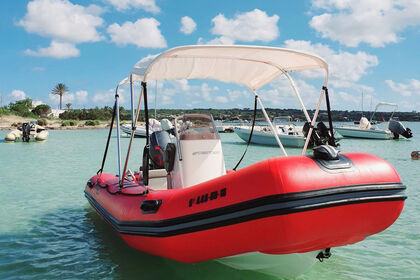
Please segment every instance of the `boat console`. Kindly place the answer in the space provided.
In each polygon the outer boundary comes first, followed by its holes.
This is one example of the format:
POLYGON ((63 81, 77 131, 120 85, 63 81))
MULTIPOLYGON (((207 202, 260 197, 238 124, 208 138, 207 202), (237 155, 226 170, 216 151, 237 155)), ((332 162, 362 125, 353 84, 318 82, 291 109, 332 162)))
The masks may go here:
POLYGON ((177 152, 173 171, 171 175, 174 188, 182 188, 194 185, 226 174, 225 166, 220 138, 211 115, 203 114, 184 114, 183 116, 175 119, 175 129, 177 152))

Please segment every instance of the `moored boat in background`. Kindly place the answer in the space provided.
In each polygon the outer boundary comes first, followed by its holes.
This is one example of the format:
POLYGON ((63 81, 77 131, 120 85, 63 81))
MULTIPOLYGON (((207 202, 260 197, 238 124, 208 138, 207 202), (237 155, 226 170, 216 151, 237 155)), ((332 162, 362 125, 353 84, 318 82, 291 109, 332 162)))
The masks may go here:
MULTIPOLYGON (((154 133, 152 132, 157 131, 161 130, 161 126, 159 121, 155 119, 150 119, 149 122, 149 134, 154 133)), ((137 126, 134 131, 134 136, 137 137, 146 137, 146 130, 145 126, 137 126)), ((132 126, 129 124, 124 124, 120 126, 121 131, 127 134, 127 135, 131 135, 132 131, 132 126)))
MULTIPOLYGON (((303 126, 297 126, 291 122, 291 117, 288 116, 284 117, 277 117, 273 119, 273 124, 278 136, 282 143, 286 147, 291 147, 300 148, 304 147, 306 138, 303 132, 303 126)), ((252 135, 250 142, 256 144, 277 146, 278 144, 269 126, 255 126, 253 130, 252 135)), ((246 142, 248 142, 251 133, 252 127, 248 126, 235 126, 233 130, 240 138, 246 142)))
POLYGON ((35 121, 30 121, 32 122, 23 123, 22 126, 8 133, 5 137, 5 141, 8 142, 12 142, 21 141, 25 142, 34 141, 40 142, 42 141, 46 141, 48 137, 48 130, 42 126, 38 125, 35 121))
POLYGON ((400 134, 401 135, 406 138, 411 138, 412 136, 411 130, 409 128, 405 128, 402 123, 395 119, 393 119, 393 116, 398 107, 397 105, 392 103, 381 102, 377 104, 377 105, 373 114, 372 115, 370 120, 363 116, 361 118, 358 126, 345 126, 335 127, 335 129, 341 136, 350 138, 371 139, 389 140, 390 139, 398 139, 400 134), (380 106, 389 106, 394 107, 393 111, 388 122, 381 124, 386 126, 385 128, 381 128, 377 125, 375 123, 373 119, 374 116, 380 106))

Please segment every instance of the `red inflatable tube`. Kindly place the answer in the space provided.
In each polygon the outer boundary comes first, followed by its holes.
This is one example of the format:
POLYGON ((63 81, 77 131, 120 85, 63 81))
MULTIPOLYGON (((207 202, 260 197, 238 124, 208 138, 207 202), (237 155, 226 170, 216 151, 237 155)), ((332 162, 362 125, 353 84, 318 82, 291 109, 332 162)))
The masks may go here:
POLYGON ((403 208, 405 198, 404 187, 395 169, 385 161, 372 155, 356 153, 342 154, 340 163, 334 164, 304 156, 269 159, 209 181, 183 189, 158 190, 148 189, 140 184, 126 182, 120 191, 117 177, 109 174, 96 175, 89 180, 84 194, 95 209, 129 245, 138 250, 183 262, 191 263, 256 251, 271 254, 300 253, 351 244, 362 240, 389 227, 399 216, 403 208))

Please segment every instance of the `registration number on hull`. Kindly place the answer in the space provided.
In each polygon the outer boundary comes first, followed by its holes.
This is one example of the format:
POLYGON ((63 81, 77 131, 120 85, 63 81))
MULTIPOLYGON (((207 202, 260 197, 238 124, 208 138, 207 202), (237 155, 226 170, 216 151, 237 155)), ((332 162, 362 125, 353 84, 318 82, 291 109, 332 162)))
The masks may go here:
POLYGON ((226 196, 226 188, 222 188, 224 189, 217 190, 209 193, 206 193, 202 195, 200 195, 194 198, 190 198, 189 201, 188 206, 191 207, 194 205, 196 205, 208 202, 209 201, 215 200, 226 196))

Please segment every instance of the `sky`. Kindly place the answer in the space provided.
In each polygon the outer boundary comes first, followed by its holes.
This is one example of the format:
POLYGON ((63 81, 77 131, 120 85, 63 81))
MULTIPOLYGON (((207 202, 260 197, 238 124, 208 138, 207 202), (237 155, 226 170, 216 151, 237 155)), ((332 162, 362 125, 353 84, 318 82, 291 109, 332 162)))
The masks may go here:
MULTIPOLYGON (((146 56, 160 53, 174 47, 185 45, 211 44, 260 45, 295 49, 315 54, 323 58, 329 65, 329 91, 333 110, 361 110, 363 97, 363 110, 370 110, 380 101, 397 103, 400 111, 420 111, 420 0, 329 0, 295 1, 269 0, 260 1, 250 0, 233 1, 161 0, 37 0, 27 1, 1 0, 0 5, 0 106, 28 97, 40 104, 45 103, 54 108, 58 107, 58 97, 50 94, 57 83, 64 83, 70 90, 63 97, 63 104, 70 103, 72 108, 86 108, 112 106, 115 86, 126 77, 136 62, 146 56)), ((177 80, 149 83, 149 107, 186 109, 195 108, 253 108, 253 94, 246 88, 238 85, 205 80, 177 80)), ((259 90, 259 94, 266 108, 300 108, 287 81, 280 77, 259 90)), ((315 108, 323 81, 320 76, 312 71, 291 73, 307 107, 315 108)), ((129 108, 129 90, 123 87, 120 94, 122 106, 129 108)))

